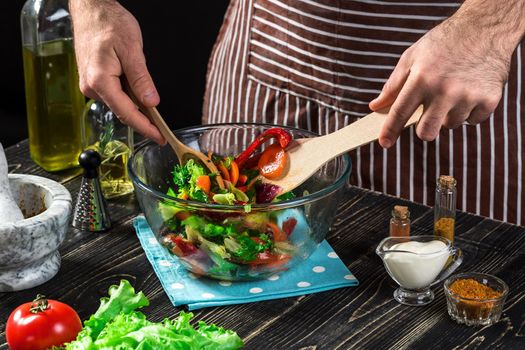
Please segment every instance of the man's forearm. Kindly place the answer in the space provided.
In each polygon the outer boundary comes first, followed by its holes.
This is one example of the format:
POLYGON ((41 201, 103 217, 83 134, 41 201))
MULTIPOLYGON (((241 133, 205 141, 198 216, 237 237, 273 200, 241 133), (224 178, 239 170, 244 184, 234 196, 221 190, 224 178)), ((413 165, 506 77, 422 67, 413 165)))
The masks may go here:
POLYGON ((69 7, 71 15, 74 21, 81 16, 89 17, 94 15, 98 15, 98 16, 111 13, 111 9, 115 7, 113 5, 118 1, 114 0, 69 0, 69 7))
POLYGON ((506 53, 512 53, 525 34, 525 0, 466 0, 458 10, 450 19, 451 24, 457 23, 464 25, 464 35, 473 40, 481 40, 488 39, 492 46, 497 49, 502 50, 506 53))

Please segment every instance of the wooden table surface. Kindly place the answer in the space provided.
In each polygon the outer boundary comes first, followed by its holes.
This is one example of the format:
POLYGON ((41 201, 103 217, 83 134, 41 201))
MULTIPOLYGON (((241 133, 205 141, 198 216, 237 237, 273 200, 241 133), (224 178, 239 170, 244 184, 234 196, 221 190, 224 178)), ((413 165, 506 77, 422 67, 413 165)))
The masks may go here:
MULTIPOLYGON (((433 217, 432 208, 357 188, 350 187, 327 239, 343 261, 361 282, 359 286, 296 297, 225 307, 209 308, 196 311, 196 318, 235 330, 244 339, 247 349, 498 349, 525 349, 525 228, 507 224, 464 213, 458 213, 456 232, 457 243, 464 252, 464 262, 458 271, 476 271, 494 274, 506 281, 510 290, 501 320, 491 327, 469 327, 455 323, 447 314, 445 297, 441 285, 433 288, 437 298, 426 307, 410 307, 401 305, 394 301, 392 294, 396 286, 387 274, 380 259, 374 252, 379 241, 386 235, 391 208, 394 204, 405 203, 410 207, 413 233, 430 233, 433 217)), ((83 321, 98 308, 100 297, 105 296, 109 286, 124 278, 129 280, 137 290, 143 290, 152 304, 143 310, 153 322, 175 317, 180 310, 172 306, 145 255, 132 227, 132 220, 140 211, 133 195, 109 202, 113 226, 110 232, 101 234, 83 233, 71 228, 61 248, 62 264, 60 271, 52 280, 34 289, 13 293, 0 293, 0 349, 8 349, 5 340, 5 323, 11 311, 20 304, 32 300, 37 293, 68 303, 76 309, 83 321)), ((57 180, 67 187, 75 200, 80 184, 79 170, 54 174, 46 173, 29 159, 27 140, 6 150, 8 159, 14 172, 40 175, 57 180)))

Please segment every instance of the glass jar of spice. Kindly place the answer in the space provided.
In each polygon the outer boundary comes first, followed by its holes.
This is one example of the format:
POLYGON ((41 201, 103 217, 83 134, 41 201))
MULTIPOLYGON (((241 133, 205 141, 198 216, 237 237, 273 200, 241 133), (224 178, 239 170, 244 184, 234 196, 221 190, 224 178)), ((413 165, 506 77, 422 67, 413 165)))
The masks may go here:
POLYGON ((456 180, 451 176, 445 175, 441 175, 437 181, 435 201, 434 212, 434 235, 449 239, 452 243, 454 240, 455 223, 456 209, 456 199, 457 195, 456 184, 456 180))
POLYGON ((410 236, 410 213, 407 206, 395 205, 392 211, 392 217, 390 221, 390 228, 389 232, 391 237, 406 237, 410 236))

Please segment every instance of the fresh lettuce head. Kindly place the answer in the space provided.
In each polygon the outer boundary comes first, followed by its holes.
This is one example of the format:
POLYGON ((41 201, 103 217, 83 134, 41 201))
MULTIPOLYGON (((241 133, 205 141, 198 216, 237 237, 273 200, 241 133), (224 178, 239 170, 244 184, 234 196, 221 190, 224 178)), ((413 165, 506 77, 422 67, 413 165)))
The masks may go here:
POLYGON ((199 349, 214 350, 232 350, 241 348, 244 344, 240 337, 233 331, 224 329, 213 324, 209 325, 201 321, 196 329, 189 323, 194 314, 181 312, 179 316, 173 320, 166 319, 158 323, 149 321, 143 313, 136 310, 150 303, 142 292, 136 293, 128 281, 122 280, 119 286, 111 286, 109 290, 109 298, 102 298, 100 307, 84 324, 84 328, 73 342, 66 344, 63 350, 169 350, 195 350, 199 349))

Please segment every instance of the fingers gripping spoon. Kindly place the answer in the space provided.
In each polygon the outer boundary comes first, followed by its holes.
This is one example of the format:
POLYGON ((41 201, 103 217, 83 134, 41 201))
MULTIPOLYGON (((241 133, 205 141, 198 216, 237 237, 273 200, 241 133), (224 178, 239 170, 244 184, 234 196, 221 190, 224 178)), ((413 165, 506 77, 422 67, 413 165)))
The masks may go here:
POLYGON ((217 185, 222 189, 224 189, 224 183, 220 172, 211 159, 202 153, 184 144, 176 137, 168 126, 163 118, 155 107, 146 107, 142 105, 131 90, 127 82, 123 82, 123 86, 126 92, 138 107, 159 130, 162 135, 173 149, 179 160, 179 164, 183 164, 190 159, 198 159, 204 166, 208 168, 210 172, 216 174, 217 185))
MULTIPOLYGON (((297 139, 287 148, 288 160, 286 168, 278 179, 271 180, 266 178, 260 179, 265 183, 275 185, 280 187, 280 193, 286 193, 296 188, 308 179, 320 168, 327 162, 340 155, 361 146, 377 140, 387 116, 387 112, 373 112, 348 126, 330 134, 318 137, 297 139)), ((405 124, 405 128, 417 123, 423 112, 423 106, 420 106, 405 124)))

